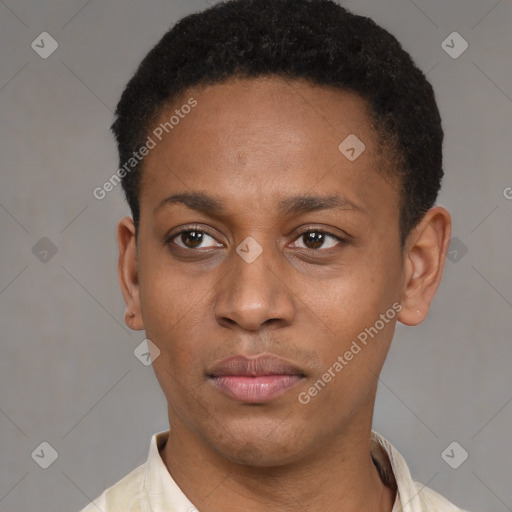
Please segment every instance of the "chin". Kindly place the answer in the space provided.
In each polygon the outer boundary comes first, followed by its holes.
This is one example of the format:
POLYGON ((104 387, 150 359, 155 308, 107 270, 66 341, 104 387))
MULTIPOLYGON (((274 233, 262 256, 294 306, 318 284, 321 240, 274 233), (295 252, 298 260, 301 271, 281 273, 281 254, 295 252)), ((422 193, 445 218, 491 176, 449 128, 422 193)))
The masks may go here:
POLYGON ((293 463, 304 456, 305 446, 301 446, 304 442, 303 432, 299 432, 298 426, 288 424, 283 429, 283 423, 275 420, 266 422, 253 422, 245 425, 225 424, 225 429, 205 436, 210 447, 225 459, 237 464, 263 468, 282 466, 293 463))

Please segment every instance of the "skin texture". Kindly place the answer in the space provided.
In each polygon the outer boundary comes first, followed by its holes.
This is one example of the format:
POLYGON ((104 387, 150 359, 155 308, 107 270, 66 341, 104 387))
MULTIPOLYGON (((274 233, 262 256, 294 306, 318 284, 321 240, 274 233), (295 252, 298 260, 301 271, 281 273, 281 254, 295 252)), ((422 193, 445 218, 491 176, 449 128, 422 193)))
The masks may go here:
POLYGON ((133 329, 142 329, 162 352, 152 365, 168 402, 170 436, 161 456, 181 489, 202 512, 289 510, 328 511, 391 510, 395 493, 383 485, 371 461, 369 437, 378 378, 389 348, 397 319, 410 326, 423 321, 440 282, 450 237, 451 221, 448 212, 439 206, 430 210, 400 248, 399 225, 399 185, 386 173, 393 156, 380 146, 368 116, 366 101, 352 93, 271 77, 253 79, 232 79, 221 84, 192 89, 163 112, 158 122, 168 119, 174 108, 193 96, 199 103, 144 160, 140 201, 141 215, 137 240, 132 219, 126 217, 119 222, 119 272, 126 309, 126 323, 133 329), (251 356, 274 353, 299 367, 305 377, 284 395, 264 404, 241 403, 228 397, 211 384, 207 374, 214 363, 234 355, 251 356), (307 404, 299 403, 298 394, 308 390, 366 328, 371 326, 395 303, 401 303, 403 309, 307 404), (280 201, 303 195, 319 197, 336 195, 350 201, 354 206, 288 213, 278 209, 280 201), (165 203, 165 198, 181 193, 202 193, 221 201, 222 211, 202 212, 180 203, 165 203), (351 163, 337 147, 352 132, 365 143, 366 150, 351 163), (250 235, 264 250, 254 262, 248 264, 235 250, 250 235), (183 228, 207 231, 200 248, 186 249, 187 237, 175 236, 183 228), (327 235, 323 246, 308 248, 307 231, 322 230, 345 241, 327 235))

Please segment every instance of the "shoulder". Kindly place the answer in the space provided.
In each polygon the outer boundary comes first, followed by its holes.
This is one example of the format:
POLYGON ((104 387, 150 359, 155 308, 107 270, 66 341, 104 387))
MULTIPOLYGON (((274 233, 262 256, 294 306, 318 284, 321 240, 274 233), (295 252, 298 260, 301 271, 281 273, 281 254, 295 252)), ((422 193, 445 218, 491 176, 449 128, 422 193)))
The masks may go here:
POLYGON ((413 482, 417 490, 419 500, 421 504, 421 510, 431 512, 465 512, 435 491, 418 482, 413 482))
POLYGON ((99 497, 80 512, 98 512, 99 509, 103 512, 146 512, 146 494, 144 485, 146 469, 146 464, 142 464, 112 486, 104 491, 99 497))

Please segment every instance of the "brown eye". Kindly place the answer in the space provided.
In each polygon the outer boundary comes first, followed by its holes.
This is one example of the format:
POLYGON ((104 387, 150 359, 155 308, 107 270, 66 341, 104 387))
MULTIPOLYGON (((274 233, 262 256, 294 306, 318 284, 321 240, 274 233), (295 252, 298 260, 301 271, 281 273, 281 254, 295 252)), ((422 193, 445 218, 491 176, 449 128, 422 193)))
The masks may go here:
POLYGON ((313 250, 318 249, 329 249, 343 243, 342 239, 332 234, 322 231, 312 229, 301 234, 295 242, 297 248, 309 249, 313 250))
POLYGON ((317 249, 321 247, 324 243, 325 237, 324 233, 312 231, 304 234, 303 239, 304 245, 308 248, 313 249, 317 249))
POLYGON ((222 247, 222 244, 217 242, 213 237, 204 231, 196 229, 187 229, 189 230, 184 230, 174 235, 167 240, 166 243, 172 243, 184 249, 208 249, 218 247, 222 247))
POLYGON ((188 231, 182 233, 180 238, 184 245, 189 248, 196 248, 202 244, 204 233, 199 231, 188 231))

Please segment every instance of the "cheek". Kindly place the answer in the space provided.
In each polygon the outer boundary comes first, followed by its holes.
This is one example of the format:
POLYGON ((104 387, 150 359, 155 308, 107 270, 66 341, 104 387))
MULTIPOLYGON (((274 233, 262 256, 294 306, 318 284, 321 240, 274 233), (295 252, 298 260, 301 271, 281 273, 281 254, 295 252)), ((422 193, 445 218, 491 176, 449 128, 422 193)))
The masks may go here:
MULTIPOLYGON (((317 414, 321 417, 325 417, 325 410, 329 410, 334 417, 349 417, 357 411, 365 401, 370 400, 378 382, 378 377, 386 358, 393 335, 397 312, 393 307, 393 301, 383 298, 384 293, 374 287, 374 295, 367 293, 361 293, 359 287, 353 287, 359 293, 352 293, 352 288, 345 283, 344 292, 330 295, 333 299, 329 304, 329 313, 324 315, 326 329, 322 329, 326 334, 317 340, 316 349, 321 362, 318 371, 309 379, 308 386, 303 391, 301 404, 309 401, 313 417, 317 414)), ((330 428, 326 423, 325 428, 330 428)))
POLYGON ((182 322, 187 320, 201 304, 202 298, 205 294, 207 285, 204 280, 193 279, 184 271, 183 267, 174 263, 167 249, 153 240, 144 241, 144 250, 140 251, 138 264, 139 278, 139 290, 142 312, 146 329, 152 331, 154 336, 161 337, 164 333, 169 333, 182 322))
POLYGON ((201 329, 205 324, 207 313, 206 305, 208 298, 207 291, 190 285, 179 273, 166 266, 158 265, 149 260, 140 262, 144 269, 141 273, 140 300, 146 335, 160 349, 160 355, 154 363, 154 370, 165 392, 176 392, 178 399, 181 392, 180 384, 189 388, 198 382, 202 375, 198 357, 200 353, 197 346, 204 341, 204 333, 201 329))
POLYGON ((307 299, 308 309, 314 313, 310 315, 312 324, 316 324, 315 330, 316 347, 323 366, 316 378, 321 378, 322 374, 330 369, 337 376, 332 380, 340 385, 328 386, 334 391, 344 393, 343 389, 347 388, 347 382, 359 382, 373 380, 382 367, 393 336, 397 310, 400 306, 397 300, 399 296, 397 283, 400 272, 396 260, 380 261, 374 258, 365 263, 340 272, 340 276, 329 280, 326 285, 319 287, 312 284, 303 288, 303 297, 307 299), (341 363, 337 357, 342 357, 341 363))
POLYGON ((147 300, 145 305, 148 309, 143 314, 147 323, 146 334, 156 345, 160 351, 159 357, 153 362, 153 369, 168 402, 182 419, 192 411, 199 417, 202 413, 201 408, 196 409, 201 397, 195 392, 204 381, 204 367, 202 363, 200 346, 205 338, 200 325, 193 321, 194 312, 185 301, 168 301, 167 306, 162 310, 160 300, 156 300, 156 293, 147 300))
POLYGON ((374 269, 361 265, 360 268, 352 268, 346 271, 342 271, 336 276, 322 284, 311 282, 301 283, 301 292, 304 303, 312 313, 323 321, 317 325, 323 325, 327 333, 343 339, 353 336, 379 319, 380 314, 384 313, 390 308, 399 296, 397 284, 397 273, 395 269, 389 267, 384 270, 374 269))

